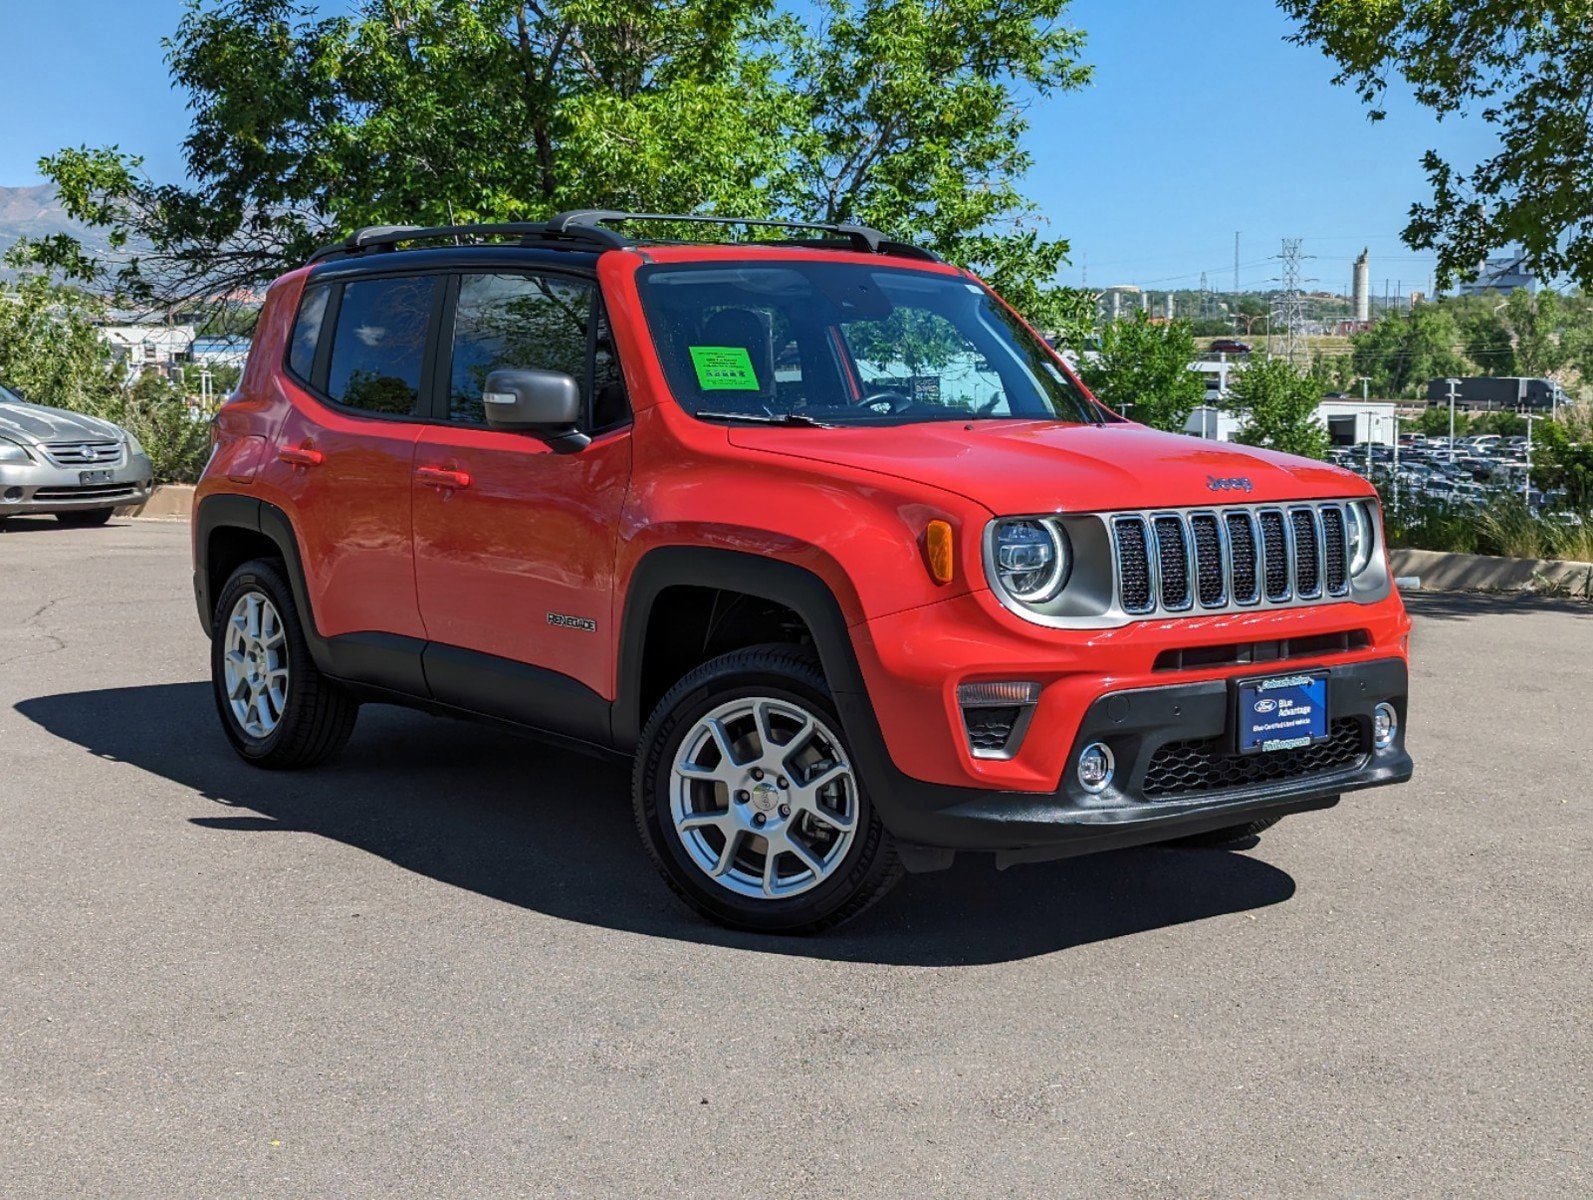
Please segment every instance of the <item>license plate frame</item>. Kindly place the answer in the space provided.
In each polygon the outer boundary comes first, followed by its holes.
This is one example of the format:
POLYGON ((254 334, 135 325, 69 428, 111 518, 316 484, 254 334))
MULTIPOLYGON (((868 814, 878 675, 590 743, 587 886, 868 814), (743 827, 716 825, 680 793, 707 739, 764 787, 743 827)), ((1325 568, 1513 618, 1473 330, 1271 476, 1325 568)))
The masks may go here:
POLYGON ((82 470, 78 472, 80 486, 102 486, 112 484, 114 473, 113 469, 99 469, 95 470, 82 470))
POLYGON ((1331 739, 1331 716, 1328 692, 1329 671, 1323 670, 1304 670, 1235 680, 1232 693, 1233 739, 1235 752, 1241 755, 1259 755, 1309 747, 1331 739))

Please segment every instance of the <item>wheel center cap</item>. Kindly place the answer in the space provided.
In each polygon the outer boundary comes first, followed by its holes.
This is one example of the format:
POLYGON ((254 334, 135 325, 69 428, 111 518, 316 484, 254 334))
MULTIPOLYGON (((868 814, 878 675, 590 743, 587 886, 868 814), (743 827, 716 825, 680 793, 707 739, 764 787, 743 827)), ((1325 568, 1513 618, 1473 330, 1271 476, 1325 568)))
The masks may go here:
POLYGON ((778 808, 780 801, 780 793, 778 788, 767 782, 760 782, 751 789, 751 804, 754 809, 766 815, 773 812, 778 808))

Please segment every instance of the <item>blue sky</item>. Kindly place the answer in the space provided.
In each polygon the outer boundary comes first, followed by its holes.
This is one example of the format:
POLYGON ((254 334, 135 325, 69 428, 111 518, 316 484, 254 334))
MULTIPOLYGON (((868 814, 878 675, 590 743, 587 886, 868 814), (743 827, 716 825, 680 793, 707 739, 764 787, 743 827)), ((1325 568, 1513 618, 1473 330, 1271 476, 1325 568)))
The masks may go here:
MULTIPOLYGON (((1234 233, 1240 232, 1241 286, 1262 287, 1278 272, 1275 256, 1284 237, 1304 237, 1308 270, 1325 289, 1347 290, 1352 257, 1369 245, 1375 287, 1427 288, 1432 258, 1413 254, 1397 238, 1412 200, 1426 195, 1419 157, 1429 147, 1468 163, 1487 151, 1487 134, 1473 123, 1435 121, 1399 95, 1386 121, 1372 126, 1352 92, 1331 86, 1332 67, 1318 52, 1285 43, 1291 25, 1269 0, 1074 0, 1068 19, 1088 32, 1087 59, 1096 66, 1096 82, 1087 91, 1054 97, 1033 107, 1030 143, 1037 162, 1026 186, 1050 220, 1050 230, 1074 245, 1064 282, 1104 286, 1129 282, 1156 288, 1197 287, 1204 270, 1213 289, 1233 286, 1234 233)), ((0 185, 38 183, 37 158, 61 146, 115 144, 144 155, 151 175, 170 180, 181 175, 180 143, 189 125, 184 96, 170 89, 159 39, 175 28, 183 7, 180 0, 0 0, 10 51, 0 130, 0 185)))

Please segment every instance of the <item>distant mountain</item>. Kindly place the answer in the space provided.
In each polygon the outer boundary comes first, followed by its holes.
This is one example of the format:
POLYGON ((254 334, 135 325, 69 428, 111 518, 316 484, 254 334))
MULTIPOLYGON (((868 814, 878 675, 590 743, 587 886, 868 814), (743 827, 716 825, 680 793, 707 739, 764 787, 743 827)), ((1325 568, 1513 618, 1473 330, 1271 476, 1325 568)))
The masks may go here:
POLYGON ((92 231, 71 220, 61 204, 51 183, 26 187, 0 187, 0 256, 21 238, 37 238, 58 233, 68 233, 78 238, 92 254, 101 255, 108 253, 107 241, 99 231, 92 231))

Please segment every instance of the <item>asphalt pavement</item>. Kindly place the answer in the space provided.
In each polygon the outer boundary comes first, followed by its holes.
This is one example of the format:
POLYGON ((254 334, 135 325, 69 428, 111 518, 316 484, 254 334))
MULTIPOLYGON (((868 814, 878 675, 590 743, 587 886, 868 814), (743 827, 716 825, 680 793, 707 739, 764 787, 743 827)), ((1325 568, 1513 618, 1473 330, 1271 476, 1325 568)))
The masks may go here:
POLYGON ((1589 1196, 1593 723, 1593 605, 1475 596, 1413 598, 1412 784, 1350 796, 1336 809, 1289 818, 1243 852, 1149 849, 996 872, 979 860, 908 881, 857 923, 823 939, 775 940, 718 931, 677 906, 645 861, 630 822, 626 771, 485 728, 372 706, 340 759, 314 773, 265 774, 238 763, 218 731, 189 581, 186 526, 132 520, 91 531, 20 519, 0 533, 0 1197, 704 1196, 733 1197, 1589 1196))

